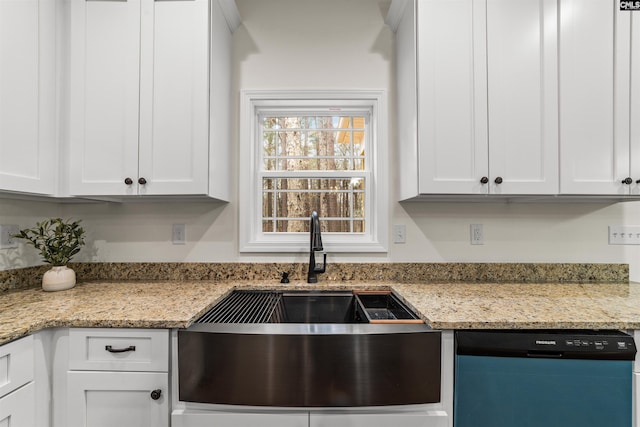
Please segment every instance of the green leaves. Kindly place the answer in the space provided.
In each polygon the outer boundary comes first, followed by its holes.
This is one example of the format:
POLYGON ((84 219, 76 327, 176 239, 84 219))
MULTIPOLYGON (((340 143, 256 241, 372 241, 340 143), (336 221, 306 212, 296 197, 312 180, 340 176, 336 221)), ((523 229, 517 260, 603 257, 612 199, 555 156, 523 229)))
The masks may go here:
POLYGON ((54 266, 62 266, 68 264, 73 256, 79 252, 84 243, 84 229, 79 226, 80 220, 71 222, 71 220, 65 221, 60 218, 53 218, 36 223, 35 228, 19 230, 21 231, 12 237, 25 239, 27 244, 34 246, 39 252, 45 262, 54 266))

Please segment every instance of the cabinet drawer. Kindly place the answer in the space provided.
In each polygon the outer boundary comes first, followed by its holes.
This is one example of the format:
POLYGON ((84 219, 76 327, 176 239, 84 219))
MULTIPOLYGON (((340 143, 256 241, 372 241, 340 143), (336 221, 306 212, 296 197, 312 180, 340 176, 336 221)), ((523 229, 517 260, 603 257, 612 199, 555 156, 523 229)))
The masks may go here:
POLYGON ((35 384, 32 382, 11 393, 4 397, 0 398, 0 426, 3 427, 7 426, 12 427, 30 427, 35 426, 35 413, 34 408, 36 407, 35 392, 35 384))
POLYGON ((34 345, 32 336, 28 336, 21 339, 2 346, 0 346, 0 398, 33 380, 34 376, 34 345))
POLYGON ((168 365, 169 353, 168 349, 169 339, 168 330, 130 329, 94 329, 72 328, 69 332, 69 370, 143 371, 164 372, 168 371, 168 365))

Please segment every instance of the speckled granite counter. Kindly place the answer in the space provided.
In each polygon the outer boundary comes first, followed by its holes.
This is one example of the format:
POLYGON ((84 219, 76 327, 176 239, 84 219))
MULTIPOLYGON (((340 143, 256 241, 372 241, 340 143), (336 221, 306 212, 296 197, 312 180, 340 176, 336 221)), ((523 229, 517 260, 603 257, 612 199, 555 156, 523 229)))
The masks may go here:
MULTIPOLYGON (((455 282, 476 283, 616 283, 629 281, 629 268, 627 264, 559 263, 330 263, 330 268, 320 277, 326 282, 358 281, 367 282, 418 283, 450 283, 455 282)), ((147 263, 73 263, 69 266, 76 271, 79 282, 102 280, 115 281, 201 281, 264 280, 277 281, 279 272, 287 271, 291 279, 303 280, 307 275, 308 264, 299 262, 287 263, 207 263, 151 262, 147 263)), ((4 271, 0 271, 0 293, 4 291, 40 287, 41 277, 50 266, 39 266, 4 271)))
POLYGON ((54 293, 46 293, 38 289, 19 290, 0 294, 0 344, 42 329, 52 327, 115 327, 180 328, 188 326, 217 301, 234 287, 262 289, 266 288, 307 289, 392 289, 408 304, 417 310, 429 325, 436 329, 522 328, 536 328, 640 329, 640 283, 574 284, 566 283, 524 284, 456 283, 402 284, 391 282, 339 282, 310 285, 303 282, 294 282, 288 285, 272 284, 261 286, 251 281, 214 282, 208 281, 106 282, 97 281, 80 284, 72 290, 54 293))

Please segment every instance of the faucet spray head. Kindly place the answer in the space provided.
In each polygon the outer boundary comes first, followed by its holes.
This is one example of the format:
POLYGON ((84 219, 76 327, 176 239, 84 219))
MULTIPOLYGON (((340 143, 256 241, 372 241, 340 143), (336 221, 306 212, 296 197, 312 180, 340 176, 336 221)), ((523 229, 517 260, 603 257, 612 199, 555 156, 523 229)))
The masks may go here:
POLYGON ((310 234, 311 232, 311 249, 314 251, 324 251, 323 247, 320 226, 320 222, 318 213, 314 210, 311 215, 310 234))

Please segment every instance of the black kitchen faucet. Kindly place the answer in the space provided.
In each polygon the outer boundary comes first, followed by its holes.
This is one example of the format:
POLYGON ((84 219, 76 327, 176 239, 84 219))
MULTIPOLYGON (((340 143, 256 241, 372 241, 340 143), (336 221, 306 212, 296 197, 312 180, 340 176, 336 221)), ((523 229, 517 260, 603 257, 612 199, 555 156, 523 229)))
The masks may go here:
POLYGON ((310 218, 310 252, 309 267, 307 281, 309 283, 318 283, 317 274, 325 273, 326 265, 326 253, 322 254, 324 255, 323 263, 320 267, 316 266, 315 253, 317 251, 323 252, 324 251, 322 242, 319 217, 317 212, 313 211, 310 218))

